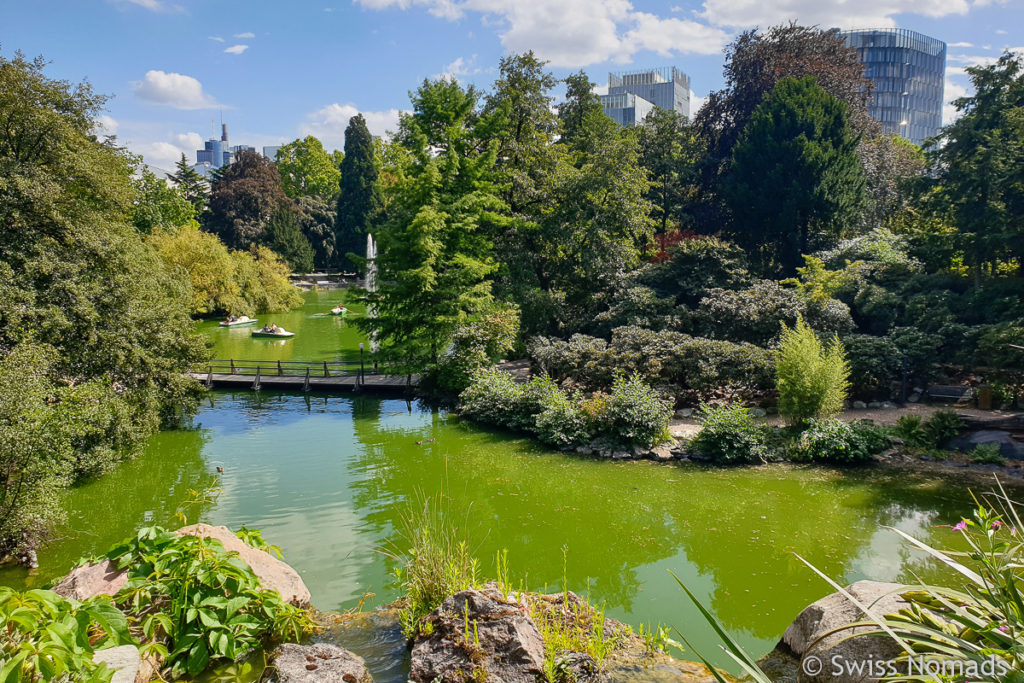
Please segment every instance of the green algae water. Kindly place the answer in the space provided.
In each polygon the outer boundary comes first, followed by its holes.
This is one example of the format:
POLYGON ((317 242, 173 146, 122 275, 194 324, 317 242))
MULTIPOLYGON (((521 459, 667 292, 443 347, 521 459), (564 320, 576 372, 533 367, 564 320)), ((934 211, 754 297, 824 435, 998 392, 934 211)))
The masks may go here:
MULTIPOLYGON (((42 586, 66 572, 80 557, 99 553, 147 523, 176 527, 179 508, 191 522, 258 527, 302 576, 318 608, 336 611, 354 606, 364 593, 375 593, 371 608, 396 598, 395 563, 379 549, 395 536, 410 502, 440 494, 458 514, 485 576, 494 576, 496 554, 506 549, 512 580, 532 589, 560 590, 564 574, 570 588, 603 605, 609 615, 633 625, 661 623, 679 628, 696 647, 727 668, 714 637, 667 571, 679 576, 753 655, 769 652, 798 611, 831 590, 795 557, 796 552, 841 583, 862 579, 913 582, 913 572, 928 580, 938 570, 902 545, 885 524, 945 546, 957 538, 948 527, 971 509, 967 487, 937 476, 878 469, 833 469, 786 466, 717 469, 693 465, 602 461, 549 452, 528 440, 479 428, 450 415, 399 400, 288 394, 210 393, 189 429, 154 435, 144 453, 105 476, 62 494, 68 521, 54 541, 39 553, 40 570, 0 569, 0 583, 22 588, 42 586), (215 501, 194 502, 194 492, 216 484, 223 490, 215 501)), ((375 644, 365 637, 351 648, 376 663, 375 680, 403 680, 394 640, 375 644)))
POLYGON ((214 358, 219 359, 284 361, 289 360, 312 361, 337 360, 358 360, 360 355, 358 344, 367 338, 353 325, 354 321, 365 314, 365 305, 346 289, 329 289, 303 292, 303 306, 287 311, 256 315, 259 324, 229 328, 219 327, 220 319, 203 321, 198 324, 198 330, 211 341, 214 358), (251 338, 251 331, 271 322, 297 334, 289 339, 251 338), (332 316, 329 310, 342 303, 351 311, 347 317, 332 316))

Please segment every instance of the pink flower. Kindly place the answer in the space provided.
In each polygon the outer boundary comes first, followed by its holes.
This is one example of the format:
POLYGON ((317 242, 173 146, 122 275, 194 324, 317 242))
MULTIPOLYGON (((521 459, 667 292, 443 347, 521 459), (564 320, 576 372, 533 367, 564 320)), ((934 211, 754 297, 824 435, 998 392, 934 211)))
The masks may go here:
POLYGON ((1015 536, 1014 537, 1017 535, 1017 531, 1015 526, 1011 526, 1010 532, 1011 536, 1015 536))
POLYGON ((999 520, 994 520, 991 526, 992 529, 997 530, 1001 528, 1003 523, 999 520))
POLYGON ((953 529, 958 531, 962 531, 966 530, 967 527, 966 520, 961 520, 960 522, 953 527, 953 529))
POLYGON ((1008 631, 1008 629, 1007 625, 1000 625, 998 628, 1001 632, 1005 632, 1004 633, 1008 631))

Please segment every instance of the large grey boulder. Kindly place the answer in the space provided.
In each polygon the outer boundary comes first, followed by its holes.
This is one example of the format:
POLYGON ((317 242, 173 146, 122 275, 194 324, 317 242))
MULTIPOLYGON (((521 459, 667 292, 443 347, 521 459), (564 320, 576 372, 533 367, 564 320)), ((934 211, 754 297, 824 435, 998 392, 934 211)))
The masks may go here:
POLYGON ((362 658, 338 646, 322 643, 307 646, 289 643, 276 648, 271 655, 268 665, 261 679, 261 683, 372 683, 372 678, 362 658))
POLYGON ((994 444, 999 446, 1001 455, 1006 458, 1024 460, 1024 443, 1013 438, 1011 433, 1003 430, 987 429, 973 432, 962 437, 956 439, 950 444, 951 448, 966 452, 972 452, 978 445, 994 444))
POLYGON ((107 667, 115 671, 110 683, 134 683, 139 672, 142 661, 137 647, 133 645, 123 645, 93 652, 93 663, 105 663, 107 667))
POLYGON ((53 591, 66 598, 82 601, 98 595, 106 595, 113 596, 126 584, 128 579, 126 570, 120 570, 109 560, 104 560, 100 563, 83 565, 75 568, 54 587, 53 591))
POLYGON ((505 683, 534 683, 544 674, 545 645, 525 603, 510 601, 495 587, 489 586, 479 590, 464 590, 450 597, 426 618, 430 625, 424 630, 431 635, 417 637, 412 649, 410 680, 416 683, 449 682, 476 680, 480 677, 505 683))
MULTIPOLYGON (((871 669, 865 669, 860 676, 843 663, 888 661, 899 655, 902 649, 889 637, 866 637, 847 639, 848 635, 870 631, 873 627, 861 627, 843 630, 823 638, 824 635, 849 624, 864 620, 866 616, 860 609, 841 593, 836 592, 821 599, 804 609, 785 632, 777 649, 787 649, 803 662, 801 681, 830 681, 836 683, 855 683, 876 679, 869 675, 871 669), (807 662, 810 657, 816 658, 816 662, 807 662), (820 663, 820 670, 814 671, 820 663)), ((901 597, 899 593, 910 589, 899 584, 868 581, 859 581, 848 587, 847 591, 879 618, 908 607, 909 603, 901 597)))

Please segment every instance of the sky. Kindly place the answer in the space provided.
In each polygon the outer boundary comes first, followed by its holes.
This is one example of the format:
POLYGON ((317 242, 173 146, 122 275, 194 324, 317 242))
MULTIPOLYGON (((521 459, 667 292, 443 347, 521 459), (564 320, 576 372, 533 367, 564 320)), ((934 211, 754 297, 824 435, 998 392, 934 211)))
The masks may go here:
MULTIPOLYGON (((190 161, 221 120, 229 125, 230 144, 273 145, 314 134, 330 149, 342 148, 348 118, 361 111, 374 135, 394 129, 400 111, 409 108, 408 93, 426 79, 446 75, 487 90, 494 81, 501 56, 533 49, 559 78, 583 68, 599 87, 607 85, 609 71, 675 65, 691 76, 691 112, 710 91, 721 88, 725 46, 742 30, 788 22, 843 28, 901 27, 918 31, 948 42, 946 101, 969 92, 964 67, 994 60, 1005 49, 1024 49, 1024 0, 448 0, 0 0, 0 54, 9 59, 17 50, 49 59, 48 75, 78 83, 85 79, 110 98, 100 126, 156 168, 170 169, 183 152, 190 161)), ((947 106, 947 122, 956 114, 947 106)))

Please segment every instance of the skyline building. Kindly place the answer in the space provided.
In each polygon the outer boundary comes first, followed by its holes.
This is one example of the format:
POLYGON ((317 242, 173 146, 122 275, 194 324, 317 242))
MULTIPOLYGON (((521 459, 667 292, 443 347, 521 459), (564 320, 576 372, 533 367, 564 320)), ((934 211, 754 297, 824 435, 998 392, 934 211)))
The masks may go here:
POLYGON ((856 49, 865 70, 865 76, 874 83, 873 99, 869 104, 869 114, 880 123, 886 132, 897 134, 919 145, 940 131, 942 124, 942 116, 946 59, 946 43, 909 29, 859 29, 840 32, 847 45, 856 49))
POLYGON ((614 73, 609 73, 609 93, 600 97, 604 112, 622 126, 634 125, 640 122, 656 107, 676 111, 689 119, 690 77, 674 66, 614 73))
MULTIPOLYGON (((227 124, 221 123, 222 130, 220 139, 212 137, 204 142, 204 149, 196 150, 196 164, 191 168, 207 179, 213 171, 234 162, 239 152, 244 151, 256 152, 255 147, 248 145, 229 145, 227 124)), ((279 146, 263 146, 263 156, 273 159, 279 146), (269 149, 272 154, 267 154, 269 149)))

